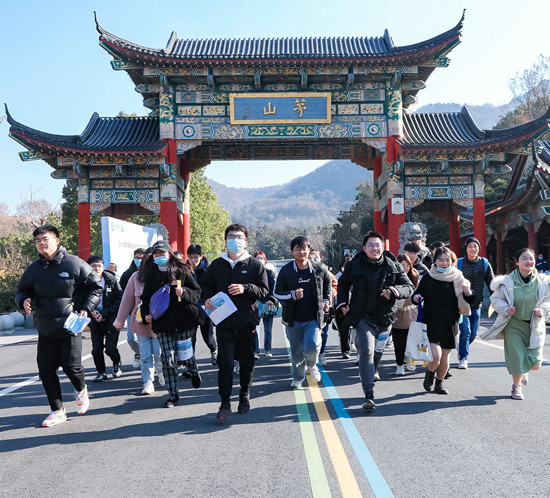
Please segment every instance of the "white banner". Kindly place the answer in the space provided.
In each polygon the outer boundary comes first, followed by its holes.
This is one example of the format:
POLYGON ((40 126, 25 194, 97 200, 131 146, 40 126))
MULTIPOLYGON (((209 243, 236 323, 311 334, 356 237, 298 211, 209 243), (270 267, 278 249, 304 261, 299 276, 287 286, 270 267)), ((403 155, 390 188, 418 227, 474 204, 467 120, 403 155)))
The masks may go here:
POLYGON ((102 236, 103 256, 105 267, 112 262, 117 265, 121 274, 130 264, 133 259, 133 253, 135 249, 140 248, 146 249, 154 244, 157 240, 157 230, 139 225, 122 221, 111 217, 101 217, 102 236))

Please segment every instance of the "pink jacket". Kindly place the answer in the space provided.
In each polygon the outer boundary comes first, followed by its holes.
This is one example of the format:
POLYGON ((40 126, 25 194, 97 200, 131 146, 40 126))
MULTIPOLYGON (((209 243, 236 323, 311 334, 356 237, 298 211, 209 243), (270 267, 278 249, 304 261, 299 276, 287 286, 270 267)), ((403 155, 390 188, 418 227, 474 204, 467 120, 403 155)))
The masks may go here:
POLYGON ((113 325, 117 328, 122 328, 127 317, 130 315, 130 329, 139 336, 156 337, 151 328, 151 324, 144 324, 136 322, 136 313, 138 306, 140 303, 144 285, 137 278, 139 272, 135 272, 130 278, 124 291, 116 319, 113 325))

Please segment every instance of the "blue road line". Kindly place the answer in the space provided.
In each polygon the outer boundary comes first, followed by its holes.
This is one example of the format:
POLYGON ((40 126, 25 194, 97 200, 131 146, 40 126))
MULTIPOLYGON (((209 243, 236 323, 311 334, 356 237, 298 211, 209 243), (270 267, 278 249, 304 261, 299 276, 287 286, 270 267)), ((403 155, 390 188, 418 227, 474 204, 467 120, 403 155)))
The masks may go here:
POLYGON ((329 376, 324 367, 320 367, 323 384, 334 408, 337 416, 341 423, 348 439, 355 453, 373 492, 376 497, 394 497, 390 489, 356 427, 343 404, 329 376))

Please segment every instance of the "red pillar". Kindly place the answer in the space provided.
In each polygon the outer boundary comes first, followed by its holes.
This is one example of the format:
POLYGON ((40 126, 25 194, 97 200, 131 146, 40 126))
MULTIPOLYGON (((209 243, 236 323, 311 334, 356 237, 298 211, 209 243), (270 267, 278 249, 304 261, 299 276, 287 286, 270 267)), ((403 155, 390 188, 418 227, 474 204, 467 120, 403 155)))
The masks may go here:
POLYGON ((182 243, 179 249, 186 254, 187 249, 191 243, 190 238, 190 166, 190 161, 182 158, 180 168, 180 173, 185 185, 185 196, 183 206, 183 224, 181 228, 181 232, 182 243))
POLYGON ((534 222, 531 222, 527 224, 528 237, 528 247, 532 249, 535 253, 537 256, 538 254, 538 247, 536 234, 535 229, 534 222))
POLYGON ((479 254, 481 256, 486 257, 486 230, 485 207, 485 198, 474 198, 474 214, 473 218, 474 228, 474 237, 480 241, 481 246, 479 254))
POLYGON ((90 207, 89 203, 78 203, 78 255, 81 259, 86 260, 89 258, 91 249, 90 218, 90 207))
MULTIPOLYGON (((160 221, 167 229, 169 233, 169 242, 173 250, 178 250, 178 225, 177 200, 165 200, 161 199, 160 206, 160 221)), ((168 140, 167 146, 165 151, 167 164, 173 165, 177 165, 177 147, 175 139, 168 140)))
POLYGON ((449 214, 449 235, 450 249, 460 258, 460 231, 459 224, 460 218, 459 214, 451 210, 449 214))
POLYGON ((500 231, 496 233, 496 241, 497 263, 497 274, 504 274, 505 272, 504 256, 503 247, 502 233, 500 231))
MULTIPOLYGON (((382 214, 380 210, 377 202, 375 202, 374 211, 374 230, 383 234, 385 238, 388 235, 385 233, 383 224, 382 219, 382 214)), ((375 188, 376 188, 378 179, 381 174, 382 170, 382 157, 375 157, 373 161, 373 176, 375 188)))
MULTIPOLYGON (((405 214, 393 214, 392 197, 400 198, 405 199, 402 191, 399 196, 394 194, 390 197, 388 197, 387 220, 389 245, 389 250, 396 254, 399 249, 399 228, 405 221, 405 214)), ((398 159, 398 155, 401 151, 401 147, 397 142, 397 137, 393 136, 387 137, 387 152, 386 159, 388 163, 395 163, 398 159)))

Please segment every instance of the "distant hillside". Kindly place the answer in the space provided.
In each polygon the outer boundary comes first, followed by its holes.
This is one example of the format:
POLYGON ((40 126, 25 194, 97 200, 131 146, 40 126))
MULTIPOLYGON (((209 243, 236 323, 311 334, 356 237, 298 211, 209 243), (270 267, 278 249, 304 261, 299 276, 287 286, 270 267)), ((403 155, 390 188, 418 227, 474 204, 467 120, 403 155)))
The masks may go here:
MULTIPOLYGON (((511 107, 511 104, 500 106, 495 106, 491 104, 477 105, 469 105, 468 103, 467 107, 475 122, 482 129, 492 129, 497 122, 506 114, 511 107)), ((438 103, 421 106, 414 113, 432 113, 455 112, 460 112, 463 106, 456 103, 438 103)))
POLYGON ((372 183, 372 173, 350 161, 329 161, 312 172, 283 185, 253 189, 227 187, 209 179, 208 182, 218 197, 220 204, 227 208, 233 221, 250 226, 260 226, 267 223, 274 228, 322 226, 335 221, 341 210, 349 209, 357 194, 356 187, 362 182, 372 183))

